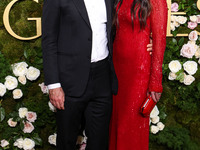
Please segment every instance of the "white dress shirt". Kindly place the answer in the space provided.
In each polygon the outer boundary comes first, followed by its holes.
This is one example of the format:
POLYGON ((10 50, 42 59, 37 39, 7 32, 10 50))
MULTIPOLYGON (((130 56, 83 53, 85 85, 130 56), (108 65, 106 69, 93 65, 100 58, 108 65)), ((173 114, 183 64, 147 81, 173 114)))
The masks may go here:
MULTIPOLYGON (((90 23, 92 30, 92 49, 91 58, 91 62, 97 62, 106 58, 107 57, 109 53, 107 45, 108 40, 107 37, 106 25, 107 21, 107 14, 106 9, 105 0, 84 0, 90 23)), ((48 89, 52 89, 56 88, 61 87, 61 84, 59 83, 54 83, 56 84, 52 84, 48 85, 48 89)))

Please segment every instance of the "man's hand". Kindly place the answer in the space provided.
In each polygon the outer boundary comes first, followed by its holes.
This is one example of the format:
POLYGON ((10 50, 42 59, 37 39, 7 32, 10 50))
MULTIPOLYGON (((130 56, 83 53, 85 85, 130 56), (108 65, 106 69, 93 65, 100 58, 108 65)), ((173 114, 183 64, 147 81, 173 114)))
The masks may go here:
POLYGON ((61 88, 50 89, 49 91, 49 95, 50 101, 56 108, 64 110, 64 106, 65 96, 63 89, 60 87, 61 88))
POLYGON ((150 38, 150 44, 147 45, 147 51, 151 53, 149 54, 152 55, 153 48, 152 50, 153 45, 152 38, 150 38))

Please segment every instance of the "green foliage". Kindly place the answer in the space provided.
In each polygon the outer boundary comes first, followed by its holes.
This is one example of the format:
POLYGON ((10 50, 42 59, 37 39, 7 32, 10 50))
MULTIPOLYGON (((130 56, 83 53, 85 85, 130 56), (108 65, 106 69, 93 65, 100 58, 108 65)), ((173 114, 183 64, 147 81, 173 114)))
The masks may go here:
POLYGON ((150 139, 152 143, 158 143, 160 145, 166 145, 164 146, 168 148, 166 149, 181 150, 200 150, 200 147, 195 143, 191 140, 189 132, 187 129, 179 127, 167 127, 161 132, 159 132, 157 136, 151 135, 150 134, 150 139))

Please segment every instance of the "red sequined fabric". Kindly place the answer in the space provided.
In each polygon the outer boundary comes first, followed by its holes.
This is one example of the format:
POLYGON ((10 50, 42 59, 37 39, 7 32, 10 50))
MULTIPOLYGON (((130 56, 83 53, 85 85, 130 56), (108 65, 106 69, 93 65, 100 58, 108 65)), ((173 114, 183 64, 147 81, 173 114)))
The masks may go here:
POLYGON ((113 97, 113 112, 110 127, 110 143, 109 150, 148 150, 149 144, 149 118, 143 118, 139 112, 140 108, 147 95, 147 90, 152 91, 158 92, 162 92, 162 65, 166 42, 167 13, 167 7, 166 0, 151 0, 152 9, 150 17, 148 17, 147 21, 147 25, 144 30, 140 30, 139 18, 134 19, 133 26, 132 28, 131 13, 130 11, 133 0, 124 0, 121 6, 118 14, 119 26, 117 29, 116 36, 114 44, 113 57, 114 64, 119 83, 118 95, 113 97), (150 41, 150 35, 152 31, 153 45, 153 53, 151 57, 147 50, 147 45, 150 41))

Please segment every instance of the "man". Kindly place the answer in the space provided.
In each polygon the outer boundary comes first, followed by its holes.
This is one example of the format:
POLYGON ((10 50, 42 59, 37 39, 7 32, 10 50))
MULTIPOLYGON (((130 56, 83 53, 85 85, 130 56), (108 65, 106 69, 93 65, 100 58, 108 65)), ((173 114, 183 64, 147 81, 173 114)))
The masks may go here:
POLYGON ((43 33, 42 36, 42 44, 44 64, 45 83, 48 87, 50 92, 50 101, 57 109, 56 117, 57 125, 57 150, 75 150, 76 141, 83 113, 87 124, 85 128, 88 139, 86 150, 106 150, 108 147, 108 142, 109 124, 112 108, 112 94, 116 94, 118 89, 117 80, 114 70, 112 59, 112 46, 111 25, 113 5, 113 0, 44 0, 42 24, 43 33))

